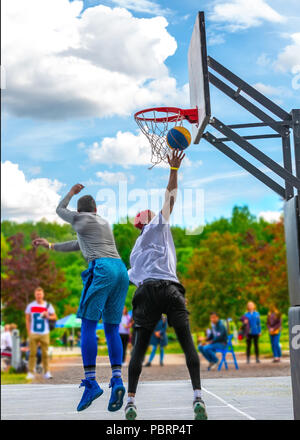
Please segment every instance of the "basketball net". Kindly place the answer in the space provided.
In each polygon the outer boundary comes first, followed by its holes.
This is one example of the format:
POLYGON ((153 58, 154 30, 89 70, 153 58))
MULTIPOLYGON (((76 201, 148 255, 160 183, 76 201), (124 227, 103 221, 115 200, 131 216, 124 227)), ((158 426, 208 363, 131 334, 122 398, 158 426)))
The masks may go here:
POLYGON ((147 138, 151 147, 151 158, 152 168, 156 165, 162 162, 168 163, 168 157, 170 154, 171 150, 167 143, 166 136, 169 130, 177 126, 182 126, 184 119, 193 124, 198 124, 198 108, 188 109, 182 109, 175 107, 159 107, 142 110, 134 114, 134 118, 141 130, 147 138))
POLYGON ((147 138, 151 147, 151 158, 152 168, 156 165, 162 162, 168 163, 167 157, 170 155, 171 150, 166 141, 166 136, 171 127, 182 126, 183 119, 183 115, 174 111, 170 111, 167 109, 162 110, 160 109, 149 109, 147 110, 141 111, 135 114, 135 120, 143 133, 147 138))

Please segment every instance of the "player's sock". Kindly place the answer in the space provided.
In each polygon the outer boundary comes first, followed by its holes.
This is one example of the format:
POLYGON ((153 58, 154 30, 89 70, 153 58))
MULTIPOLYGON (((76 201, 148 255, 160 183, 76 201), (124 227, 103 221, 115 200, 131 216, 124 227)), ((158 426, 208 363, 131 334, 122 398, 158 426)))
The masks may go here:
POLYGON ((84 368, 85 378, 91 380, 95 380, 96 378, 96 367, 95 365, 93 366, 84 366, 84 368))
POLYGON ((91 380, 95 380, 96 376, 96 363, 97 351, 98 347, 97 346, 96 331, 97 321, 87 320, 89 319, 82 318, 81 333, 81 347, 83 363, 84 366, 85 378, 91 380))
POLYGON ((127 398, 127 403, 135 404, 135 397, 131 396, 127 398))
POLYGON ((202 398, 202 391, 200 389, 196 389, 195 391, 194 389, 194 399, 201 398, 202 398))
POLYGON ((121 366, 112 366, 112 377, 121 377, 121 366))

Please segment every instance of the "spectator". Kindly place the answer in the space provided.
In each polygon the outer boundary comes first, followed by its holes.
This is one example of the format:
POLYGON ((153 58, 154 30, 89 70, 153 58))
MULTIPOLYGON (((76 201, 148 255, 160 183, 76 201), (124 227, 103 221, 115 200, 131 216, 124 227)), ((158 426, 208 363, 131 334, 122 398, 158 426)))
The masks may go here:
POLYGON ((5 331, 1 332, 1 352, 3 351, 7 351, 11 352, 12 348, 12 339, 10 330, 10 326, 11 325, 7 324, 4 326, 4 330, 5 331))
POLYGON ((131 317, 128 313, 127 307, 125 306, 124 305, 123 312, 121 322, 119 325, 119 332, 121 339, 123 348, 123 352, 122 363, 125 363, 126 358, 126 354, 127 348, 129 342, 131 323, 131 317))
POLYGON ((150 345, 152 345, 152 351, 150 355, 149 359, 145 366, 149 367, 155 356, 158 345, 160 346, 160 365, 163 366, 164 352, 164 348, 168 343, 167 334, 166 336, 167 324, 167 318, 163 315, 160 320, 157 324, 153 333, 150 340, 150 345))
POLYGON ((11 364, 12 346, 12 341, 10 329, 10 325, 8 324, 7 323, 4 327, 3 332, 1 329, 1 371, 8 371, 11 364))
POLYGON ((68 338, 68 342, 71 350, 73 350, 74 342, 74 338, 73 334, 70 334, 68 338))
POLYGON ((68 336, 66 330, 63 334, 61 341, 62 341, 63 347, 67 348, 68 344, 68 336))
POLYGON ((210 370, 218 365, 218 359, 215 353, 217 351, 222 350, 226 347, 227 343, 227 331, 225 326, 220 319, 218 314, 215 312, 210 313, 211 329, 211 333, 207 333, 208 335, 205 342, 204 340, 198 347, 201 354, 207 359, 209 363, 208 370, 210 370))
POLYGON ((50 341, 49 334, 50 330, 49 325, 49 320, 56 320, 57 318, 53 306, 44 301, 44 291, 40 286, 34 290, 35 300, 26 307, 25 315, 26 313, 26 323, 27 333, 29 337, 29 347, 30 351, 29 362, 29 370, 27 376, 28 379, 34 379, 34 371, 38 346, 39 342, 40 344, 42 352, 42 361, 44 373, 44 377, 47 379, 53 378, 49 370, 49 366, 48 349, 50 341))
POLYGON ((280 362, 281 355, 280 339, 280 335, 282 323, 281 315, 279 311, 276 307, 277 306, 272 305, 270 308, 267 318, 267 326, 269 331, 271 343, 273 354, 274 357, 273 362, 280 362))
POLYGON ((252 339, 254 343, 256 359, 256 363, 260 363, 259 356, 259 337, 261 334, 261 329, 260 316, 256 309, 256 305, 250 300, 247 304, 247 312, 242 316, 241 320, 245 326, 246 345, 246 349, 247 363, 250 363, 250 359, 252 339))

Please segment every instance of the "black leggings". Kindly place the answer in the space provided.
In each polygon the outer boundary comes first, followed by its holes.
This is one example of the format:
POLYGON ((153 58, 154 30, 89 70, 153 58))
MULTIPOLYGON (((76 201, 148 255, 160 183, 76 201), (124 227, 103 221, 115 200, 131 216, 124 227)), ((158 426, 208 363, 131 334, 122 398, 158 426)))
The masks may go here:
POLYGON ((257 360, 259 357, 259 350, 258 341, 259 337, 260 336, 256 335, 249 334, 246 340, 247 350, 247 358, 250 358, 252 341, 253 339, 254 343, 255 353, 257 360))
MULTIPOLYGON (((139 326, 136 330, 135 344, 132 352, 132 356, 129 364, 128 377, 128 393, 136 393, 138 382, 142 369, 142 364, 154 329, 150 330, 139 326)), ((177 337, 184 352, 186 360, 186 364, 188 368, 192 383, 193 389, 201 389, 200 374, 200 365, 199 358, 192 337, 188 323, 178 328, 174 327, 177 337)))

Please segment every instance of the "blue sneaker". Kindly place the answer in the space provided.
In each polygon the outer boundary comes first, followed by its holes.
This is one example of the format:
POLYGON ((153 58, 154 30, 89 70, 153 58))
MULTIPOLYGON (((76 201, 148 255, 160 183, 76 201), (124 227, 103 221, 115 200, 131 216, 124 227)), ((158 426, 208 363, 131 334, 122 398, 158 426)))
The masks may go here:
POLYGON ((109 387, 112 388, 111 395, 108 407, 108 411, 117 411, 122 407, 123 403, 123 399, 125 392, 125 388, 123 384, 122 379, 121 377, 112 377, 110 381, 109 387))
POLYGON ((99 397, 103 394, 103 391, 95 380, 84 379, 81 383, 79 388, 84 387, 85 387, 85 389, 83 395, 79 404, 77 408, 77 411, 81 411, 89 407, 94 400, 99 397))

